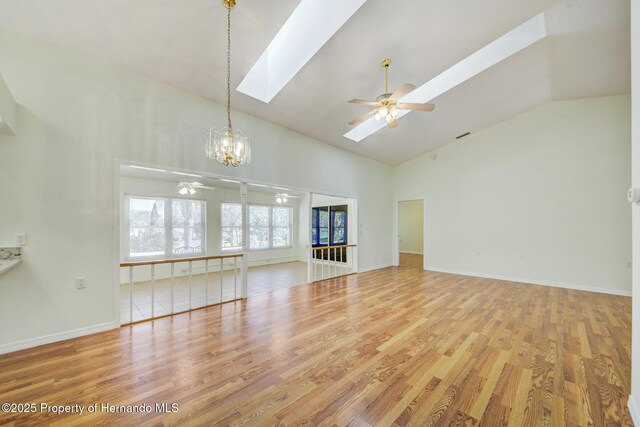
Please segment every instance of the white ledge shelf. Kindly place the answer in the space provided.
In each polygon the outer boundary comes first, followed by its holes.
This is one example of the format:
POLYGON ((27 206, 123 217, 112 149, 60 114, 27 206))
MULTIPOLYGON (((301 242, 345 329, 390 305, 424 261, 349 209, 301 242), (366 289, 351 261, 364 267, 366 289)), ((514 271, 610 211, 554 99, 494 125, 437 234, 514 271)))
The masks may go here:
POLYGON ((19 265, 22 261, 22 259, 18 258, 17 259, 7 260, 0 260, 0 275, 1 275, 11 270, 19 265))

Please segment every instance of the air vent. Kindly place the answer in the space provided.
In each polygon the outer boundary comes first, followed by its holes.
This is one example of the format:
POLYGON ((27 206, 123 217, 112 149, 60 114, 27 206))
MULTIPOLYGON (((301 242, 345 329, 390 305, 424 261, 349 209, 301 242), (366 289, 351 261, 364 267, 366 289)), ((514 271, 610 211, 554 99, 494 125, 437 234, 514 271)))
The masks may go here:
POLYGON ((456 137, 457 140, 461 139, 471 134, 469 133, 471 132, 466 132, 456 137))

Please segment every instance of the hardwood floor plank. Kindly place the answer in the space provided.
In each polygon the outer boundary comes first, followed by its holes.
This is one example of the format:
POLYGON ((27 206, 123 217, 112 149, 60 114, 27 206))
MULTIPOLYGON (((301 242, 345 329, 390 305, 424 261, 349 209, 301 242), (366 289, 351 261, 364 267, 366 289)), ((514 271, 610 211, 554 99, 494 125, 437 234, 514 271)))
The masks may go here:
POLYGON ((403 255, 403 265, 255 296, 245 300, 0 356, 0 402, 21 403, 134 405, 177 402, 178 412, 110 413, 0 413, 0 425, 93 425, 100 424, 273 426, 277 425, 370 426, 482 425, 487 426, 551 425, 555 426, 632 425, 625 403, 630 389, 631 349, 631 298, 423 271, 421 257, 403 255))

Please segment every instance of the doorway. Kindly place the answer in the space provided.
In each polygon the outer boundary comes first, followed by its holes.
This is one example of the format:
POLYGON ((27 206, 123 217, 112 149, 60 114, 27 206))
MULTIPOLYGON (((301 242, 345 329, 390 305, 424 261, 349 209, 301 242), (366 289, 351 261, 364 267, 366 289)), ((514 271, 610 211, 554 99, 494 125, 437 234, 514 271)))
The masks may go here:
POLYGON ((413 268, 423 270, 424 264, 424 199, 398 201, 398 237, 399 265, 404 268, 413 268))

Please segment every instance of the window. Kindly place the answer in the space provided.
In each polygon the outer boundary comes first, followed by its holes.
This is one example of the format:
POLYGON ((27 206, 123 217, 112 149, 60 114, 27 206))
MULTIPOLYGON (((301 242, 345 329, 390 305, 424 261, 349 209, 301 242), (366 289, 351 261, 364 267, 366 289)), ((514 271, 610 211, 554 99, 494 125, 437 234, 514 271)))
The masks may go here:
POLYGON ((312 211, 312 242, 313 246, 319 246, 340 245, 347 244, 347 206, 332 206, 330 207, 315 207, 312 211))
POLYGON ((274 207, 272 209, 272 247, 277 248, 282 248, 291 247, 291 216, 292 209, 288 207, 274 207))
POLYGON ((342 245, 347 243, 346 237, 347 237, 346 231, 347 227, 347 211, 331 211, 331 220, 332 228, 331 241, 331 245, 342 245))
POLYGON ((128 232, 126 258, 158 258, 202 254, 206 252, 206 202, 201 200, 156 198, 150 197, 127 196, 125 204, 125 217, 124 222, 128 232))
MULTIPOLYGON (((288 207, 264 205, 250 205, 248 206, 249 226, 249 250, 275 249, 288 248, 292 246, 292 208, 288 207)), ((240 250, 242 246, 242 214, 241 203, 222 203, 221 207, 222 231, 222 250, 240 250)))
POLYGON ((223 203, 221 205, 221 249, 225 251, 230 250, 242 250, 242 207, 240 203, 223 203))
POLYGON ((249 205, 249 249, 268 249, 270 246, 270 214, 271 208, 267 206, 249 205))

